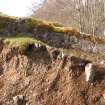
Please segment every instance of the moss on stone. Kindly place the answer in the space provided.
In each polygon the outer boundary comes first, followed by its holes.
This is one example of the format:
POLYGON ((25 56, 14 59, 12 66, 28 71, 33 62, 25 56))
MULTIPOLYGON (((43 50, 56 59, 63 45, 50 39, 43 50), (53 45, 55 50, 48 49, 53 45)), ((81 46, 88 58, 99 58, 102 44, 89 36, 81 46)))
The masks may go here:
POLYGON ((63 26, 56 22, 47 21, 38 19, 28 18, 29 19, 25 19, 27 20, 27 24, 31 27, 40 26, 46 26, 42 28, 48 27, 51 28, 57 27, 61 27, 63 26))
MULTIPOLYGON (((49 31, 50 29, 51 32, 60 33, 64 33, 66 35, 75 36, 79 39, 87 40, 92 42, 95 43, 101 44, 105 44, 105 37, 95 36, 97 35, 92 35, 82 34, 75 29, 74 29, 70 27, 63 27, 58 24, 59 23, 53 22, 42 20, 30 18, 23 18, 26 20, 26 24, 30 25, 28 26, 32 28, 39 27, 40 28, 47 29, 49 31)), ((0 15, 0 29, 5 28, 9 22, 15 21, 20 19, 18 18, 12 17, 5 15, 0 15)))
POLYGON ((53 27, 53 31, 56 32, 61 33, 65 33, 64 27, 53 27))
POLYGON ((43 23, 39 20, 29 18, 27 19, 27 23, 30 27, 34 27, 34 26, 42 24, 43 23))
POLYGON ((0 23, 0 29, 3 29, 7 27, 9 25, 6 23, 0 23))

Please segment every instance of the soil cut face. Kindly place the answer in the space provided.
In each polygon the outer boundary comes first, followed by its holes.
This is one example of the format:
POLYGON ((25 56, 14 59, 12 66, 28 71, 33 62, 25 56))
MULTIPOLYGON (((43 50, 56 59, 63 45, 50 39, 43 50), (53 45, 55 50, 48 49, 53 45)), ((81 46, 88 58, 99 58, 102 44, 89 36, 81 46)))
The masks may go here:
POLYGON ((98 74, 95 79, 94 83, 89 83, 85 81, 85 66, 89 61, 83 59, 68 55, 61 56, 62 51, 61 53, 60 51, 53 48, 49 48, 45 46, 42 45, 38 46, 33 45, 35 46, 30 45, 30 46, 26 53, 19 53, 18 48, 19 47, 14 47, 4 46, 1 51, 0 56, 0 105, 101 105, 105 105, 105 101, 104 97, 105 91, 105 68, 103 64, 103 67, 97 64, 97 72, 98 74), (14 100, 17 95, 18 99, 21 96, 22 99, 21 104, 18 102, 14 102, 14 100), (22 98, 23 95, 24 98, 22 98))

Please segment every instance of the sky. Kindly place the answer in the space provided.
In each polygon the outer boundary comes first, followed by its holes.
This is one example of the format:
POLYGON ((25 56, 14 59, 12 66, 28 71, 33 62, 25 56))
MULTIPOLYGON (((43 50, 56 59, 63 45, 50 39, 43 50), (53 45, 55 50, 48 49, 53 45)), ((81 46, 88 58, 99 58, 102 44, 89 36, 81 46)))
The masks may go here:
POLYGON ((11 16, 22 17, 26 17, 29 13, 30 15, 32 4, 34 3, 36 6, 43 2, 43 0, 0 0, 0 12, 4 13, 2 14, 7 14, 11 16))

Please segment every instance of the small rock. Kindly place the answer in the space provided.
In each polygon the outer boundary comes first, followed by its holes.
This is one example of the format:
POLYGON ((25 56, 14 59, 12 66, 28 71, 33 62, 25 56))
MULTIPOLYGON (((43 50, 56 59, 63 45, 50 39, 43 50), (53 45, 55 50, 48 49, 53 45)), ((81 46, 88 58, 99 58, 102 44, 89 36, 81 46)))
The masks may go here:
POLYGON ((104 93, 100 99, 101 103, 101 105, 105 105, 105 95, 104 93))
POLYGON ((63 59, 65 55, 62 51, 61 56, 62 60, 63 59))
POLYGON ((35 43, 35 47, 38 48, 38 43, 35 43))
POLYGON ((17 105, 26 105, 26 101, 25 96, 21 95, 16 95, 18 96, 13 97, 14 104, 17 105))
POLYGON ((105 61, 103 60, 99 63, 102 65, 105 63, 105 61))
POLYGON ((68 55, 64 55, 64 57, 63 57, 61 62, 59 66, 61 66, 58 68, 63 69, 64 68, 67 62, 68 55))
POLYGON ((87 82, 94 82, 95 72, 94 67, 93 69, 93 64, 92 63, 88 63, 85 67, 85 71, 86 79, 87 82))
POLYGON ((105 101, 105 94, 103 94, 103 97, 105 101))

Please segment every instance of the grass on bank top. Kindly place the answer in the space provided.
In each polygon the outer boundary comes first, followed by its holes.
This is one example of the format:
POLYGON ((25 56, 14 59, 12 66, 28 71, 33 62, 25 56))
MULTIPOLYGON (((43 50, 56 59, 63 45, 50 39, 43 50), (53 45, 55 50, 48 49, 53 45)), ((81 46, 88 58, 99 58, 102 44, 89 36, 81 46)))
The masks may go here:
POLYGON ((21 36, 14 36, 10 37, 4 37, 4 43, 7 45, 11 47, 14 46, 18 46, 22 51, 26 51, 29 46, 29 45, 37 43, 45 45, 44 43, 31 37, 21 36))
POLYGON ((18 51, 22 54, 24 54, 28 52, 26 51, 30 51, 29 45, 30 46, 31 45, 38 44, 50 46, 45 43, 41 42, 41 41, 36 39, 32 37, 20 36, 13 36, 11 37, 6 37, 4 38, 4 42, 7 46, 12 47, 18 47, 19 48, 18 51))
POLYGON ((4 41, 4 42, 10 46, 15 45, 22 45, 31 44, 35 42, 36 42, 33 38, 27 37, 6 37, 4 41))
MULTIPOLYGON (((49 46, 48 45, 40 41, 35 39, 36 38, 31 37, 21 36, 14 36, 12 37, 5 37, 4 39, 4 43, 5 43, 10 46, 19 46, 19 50, 22 52, 26 52, 28 47, 29 47, 30 44, 34 44, 37 43, 45 45, 49 46)), ((72 49, 57 48, 60 50, 66 53, 66 54, 79 57, 84 58, 88 60, 97 61, 97 57, 99 59, 104 59, 105 57, 104 55, 97 54, 85 52, 80 50, 81 49, 74 49, 70 48, 72 49)))
POLYGON ((5 37, 4 38, 4 43, 8 44, 10 46, 17 45, 24 46, 28 44, 34 44, 35 43, 46 44, 32 37, 24 36, 20 36, 16 35, 18 36, 5 37))

